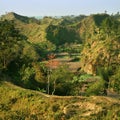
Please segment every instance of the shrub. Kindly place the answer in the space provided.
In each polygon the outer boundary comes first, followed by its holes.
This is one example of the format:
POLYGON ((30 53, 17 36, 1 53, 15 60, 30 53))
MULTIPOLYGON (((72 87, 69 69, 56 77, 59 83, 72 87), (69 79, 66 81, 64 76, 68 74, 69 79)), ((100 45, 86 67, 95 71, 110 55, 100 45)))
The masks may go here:
POLYGON ((53 104, 52 109, 53 113, 54 112, 58 111, 60 106, 58 105, 60 104, 53 104))
POLYGON ((120 65, 115 72, 115 73, 111 78, 110 82, 110 86, 118 93, 120 93, 120 65))
POLYGON ((89 87, 86 92, 86 95, 102 95, 104 92, 104 80, 100 79, 98 80, 89 87))

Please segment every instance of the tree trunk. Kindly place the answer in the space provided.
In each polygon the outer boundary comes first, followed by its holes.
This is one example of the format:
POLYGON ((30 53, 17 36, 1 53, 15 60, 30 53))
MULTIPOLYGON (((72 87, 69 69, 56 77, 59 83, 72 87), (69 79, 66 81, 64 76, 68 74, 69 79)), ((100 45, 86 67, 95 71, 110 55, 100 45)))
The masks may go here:
POLYGON ((56 79, 54 82, 52 95, 54 95, 56 88, 56 79))
POLYGON ((49 95, 50 91, 49 93, 50 83, 50 70, 48 70, 48 74, 47 77, 48 75, 48 79, 47 92, 49 95))

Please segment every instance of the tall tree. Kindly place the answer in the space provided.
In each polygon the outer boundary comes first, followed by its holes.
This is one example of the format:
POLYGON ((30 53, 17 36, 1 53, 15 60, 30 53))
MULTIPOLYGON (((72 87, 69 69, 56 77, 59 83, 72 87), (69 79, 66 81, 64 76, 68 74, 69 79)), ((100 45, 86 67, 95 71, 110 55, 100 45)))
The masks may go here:
POLYGON ((14 27, 14 23, 13 21, 9 21, 5 20, 6 21, 0 21, 0 65, 1 69, 6 69, 9 63, 16 58, 19 54, 21 49, 19 43, 20 45, 20 41, 25 38, 25 37, 20 34, 18 30, 14 27))
POLYGON ((104 35, 106 35, 107 38, 111 37, 109 38, 113 37, 111 38, 115 37, 120 34, 119 29, 120 23, 118 21, 111 17, 108 17, 102 21, 101 28, 104 35))

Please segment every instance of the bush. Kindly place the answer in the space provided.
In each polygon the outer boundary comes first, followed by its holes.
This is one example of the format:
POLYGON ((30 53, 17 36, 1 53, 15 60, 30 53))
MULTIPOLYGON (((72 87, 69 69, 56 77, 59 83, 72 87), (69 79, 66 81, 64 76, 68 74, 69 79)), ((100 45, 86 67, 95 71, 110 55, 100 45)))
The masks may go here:
POLYGON ((104 80, 100 79, 98 80, 89 87, 86 92, 86 95, 102 95, 104 92, 104 80))
POLYGON ((60 106, 58 105, 60 104, 53 104, 52 109, 53 113, 54 112, 58 111, 60 106))
POLYGON ((80 58, 78 57, 73 58, 70 62, 76 62, 80 61, 80 58))
POLYGON ((118 93, 120 93, 120 65, 115 72, 115 74, 109 79, 111 79, 110 82, 110 86, 118 93))

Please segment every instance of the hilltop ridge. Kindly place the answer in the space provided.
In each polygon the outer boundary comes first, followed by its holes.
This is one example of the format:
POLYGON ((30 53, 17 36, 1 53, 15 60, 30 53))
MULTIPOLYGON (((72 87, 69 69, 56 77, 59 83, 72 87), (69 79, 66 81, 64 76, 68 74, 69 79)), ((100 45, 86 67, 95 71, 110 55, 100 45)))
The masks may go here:
POLYGON ((37 23, 38 22, 37 19, 36 19, 33 17, 29 17, 17 14, 18 13, 12 12, 10 12, 4 15, 2 15, 0 19, 3 20, 12 20, 16 21, 16 20, 20 21, 24 23, 27 23, 34 22, 32 23, 36 22, 37 23))

